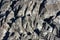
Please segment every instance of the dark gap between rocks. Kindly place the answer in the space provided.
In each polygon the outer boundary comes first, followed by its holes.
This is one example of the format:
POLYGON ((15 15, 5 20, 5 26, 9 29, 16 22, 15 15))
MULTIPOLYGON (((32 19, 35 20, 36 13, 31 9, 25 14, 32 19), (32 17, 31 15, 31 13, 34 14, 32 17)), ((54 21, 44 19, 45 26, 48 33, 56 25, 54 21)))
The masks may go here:
POLYGON ((13 1, 11 5, 10 6, 12 9, 13 11, 14 5, 15 5, 17 1, 13 1))
POLYGON ((47 2, 47 0, 43 0, 43 1, 40 5, 39 10, 39 14, 41 14, 41 12, 43 9, 44 7, 45 9, 45 5, 47 2))
POLYGON ((8 40, 8 39, 10 32, 7 31, 5 35, 2 40, 8 40))
POLYGON ((55 17, 60 16, 60 11, 58 11, 56 15, 57 16, 55 17))
POLYGON ((33 31, 39 36, 40 33, 39 28, 38 30, 37 28, 33 31))
POLYGON ((37 4, 36 1, 34 5, 33 4, 33 9, 30 11, 33 11, 37 4))

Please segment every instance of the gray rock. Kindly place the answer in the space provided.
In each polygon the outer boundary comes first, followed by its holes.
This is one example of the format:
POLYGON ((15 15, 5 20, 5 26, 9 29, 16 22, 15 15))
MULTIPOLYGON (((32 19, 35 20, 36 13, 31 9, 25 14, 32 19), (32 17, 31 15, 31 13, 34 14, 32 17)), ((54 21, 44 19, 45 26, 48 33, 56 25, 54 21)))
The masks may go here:
POLYGON ((59 40, 60 38, 60 0, 0 0, 0 40, 59 40))

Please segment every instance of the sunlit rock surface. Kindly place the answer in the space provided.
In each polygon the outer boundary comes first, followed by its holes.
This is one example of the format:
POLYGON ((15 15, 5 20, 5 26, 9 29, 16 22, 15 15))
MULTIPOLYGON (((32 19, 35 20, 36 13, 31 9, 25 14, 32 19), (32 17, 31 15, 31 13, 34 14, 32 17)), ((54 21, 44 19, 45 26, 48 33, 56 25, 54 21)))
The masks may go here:
POLYGON ((0 40, 60 40, 60 0, 0 0, 0 40))

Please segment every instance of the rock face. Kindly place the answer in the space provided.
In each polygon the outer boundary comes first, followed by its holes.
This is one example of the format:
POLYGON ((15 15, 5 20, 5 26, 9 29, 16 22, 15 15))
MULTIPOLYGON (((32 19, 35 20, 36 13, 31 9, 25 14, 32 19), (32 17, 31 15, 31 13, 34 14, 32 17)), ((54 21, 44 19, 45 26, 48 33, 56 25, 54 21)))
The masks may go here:
POLYGON ((0 0, 0 40, 60 40, 60 0, 0 0))

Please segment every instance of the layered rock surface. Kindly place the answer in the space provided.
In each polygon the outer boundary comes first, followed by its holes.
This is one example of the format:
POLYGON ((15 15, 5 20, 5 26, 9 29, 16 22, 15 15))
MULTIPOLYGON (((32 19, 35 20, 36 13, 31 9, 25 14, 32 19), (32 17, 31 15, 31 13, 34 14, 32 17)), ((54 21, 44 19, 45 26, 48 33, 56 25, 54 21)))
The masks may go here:
POLYGON ((60 0, 0 0, 0 40, 60 40, 60 0))

